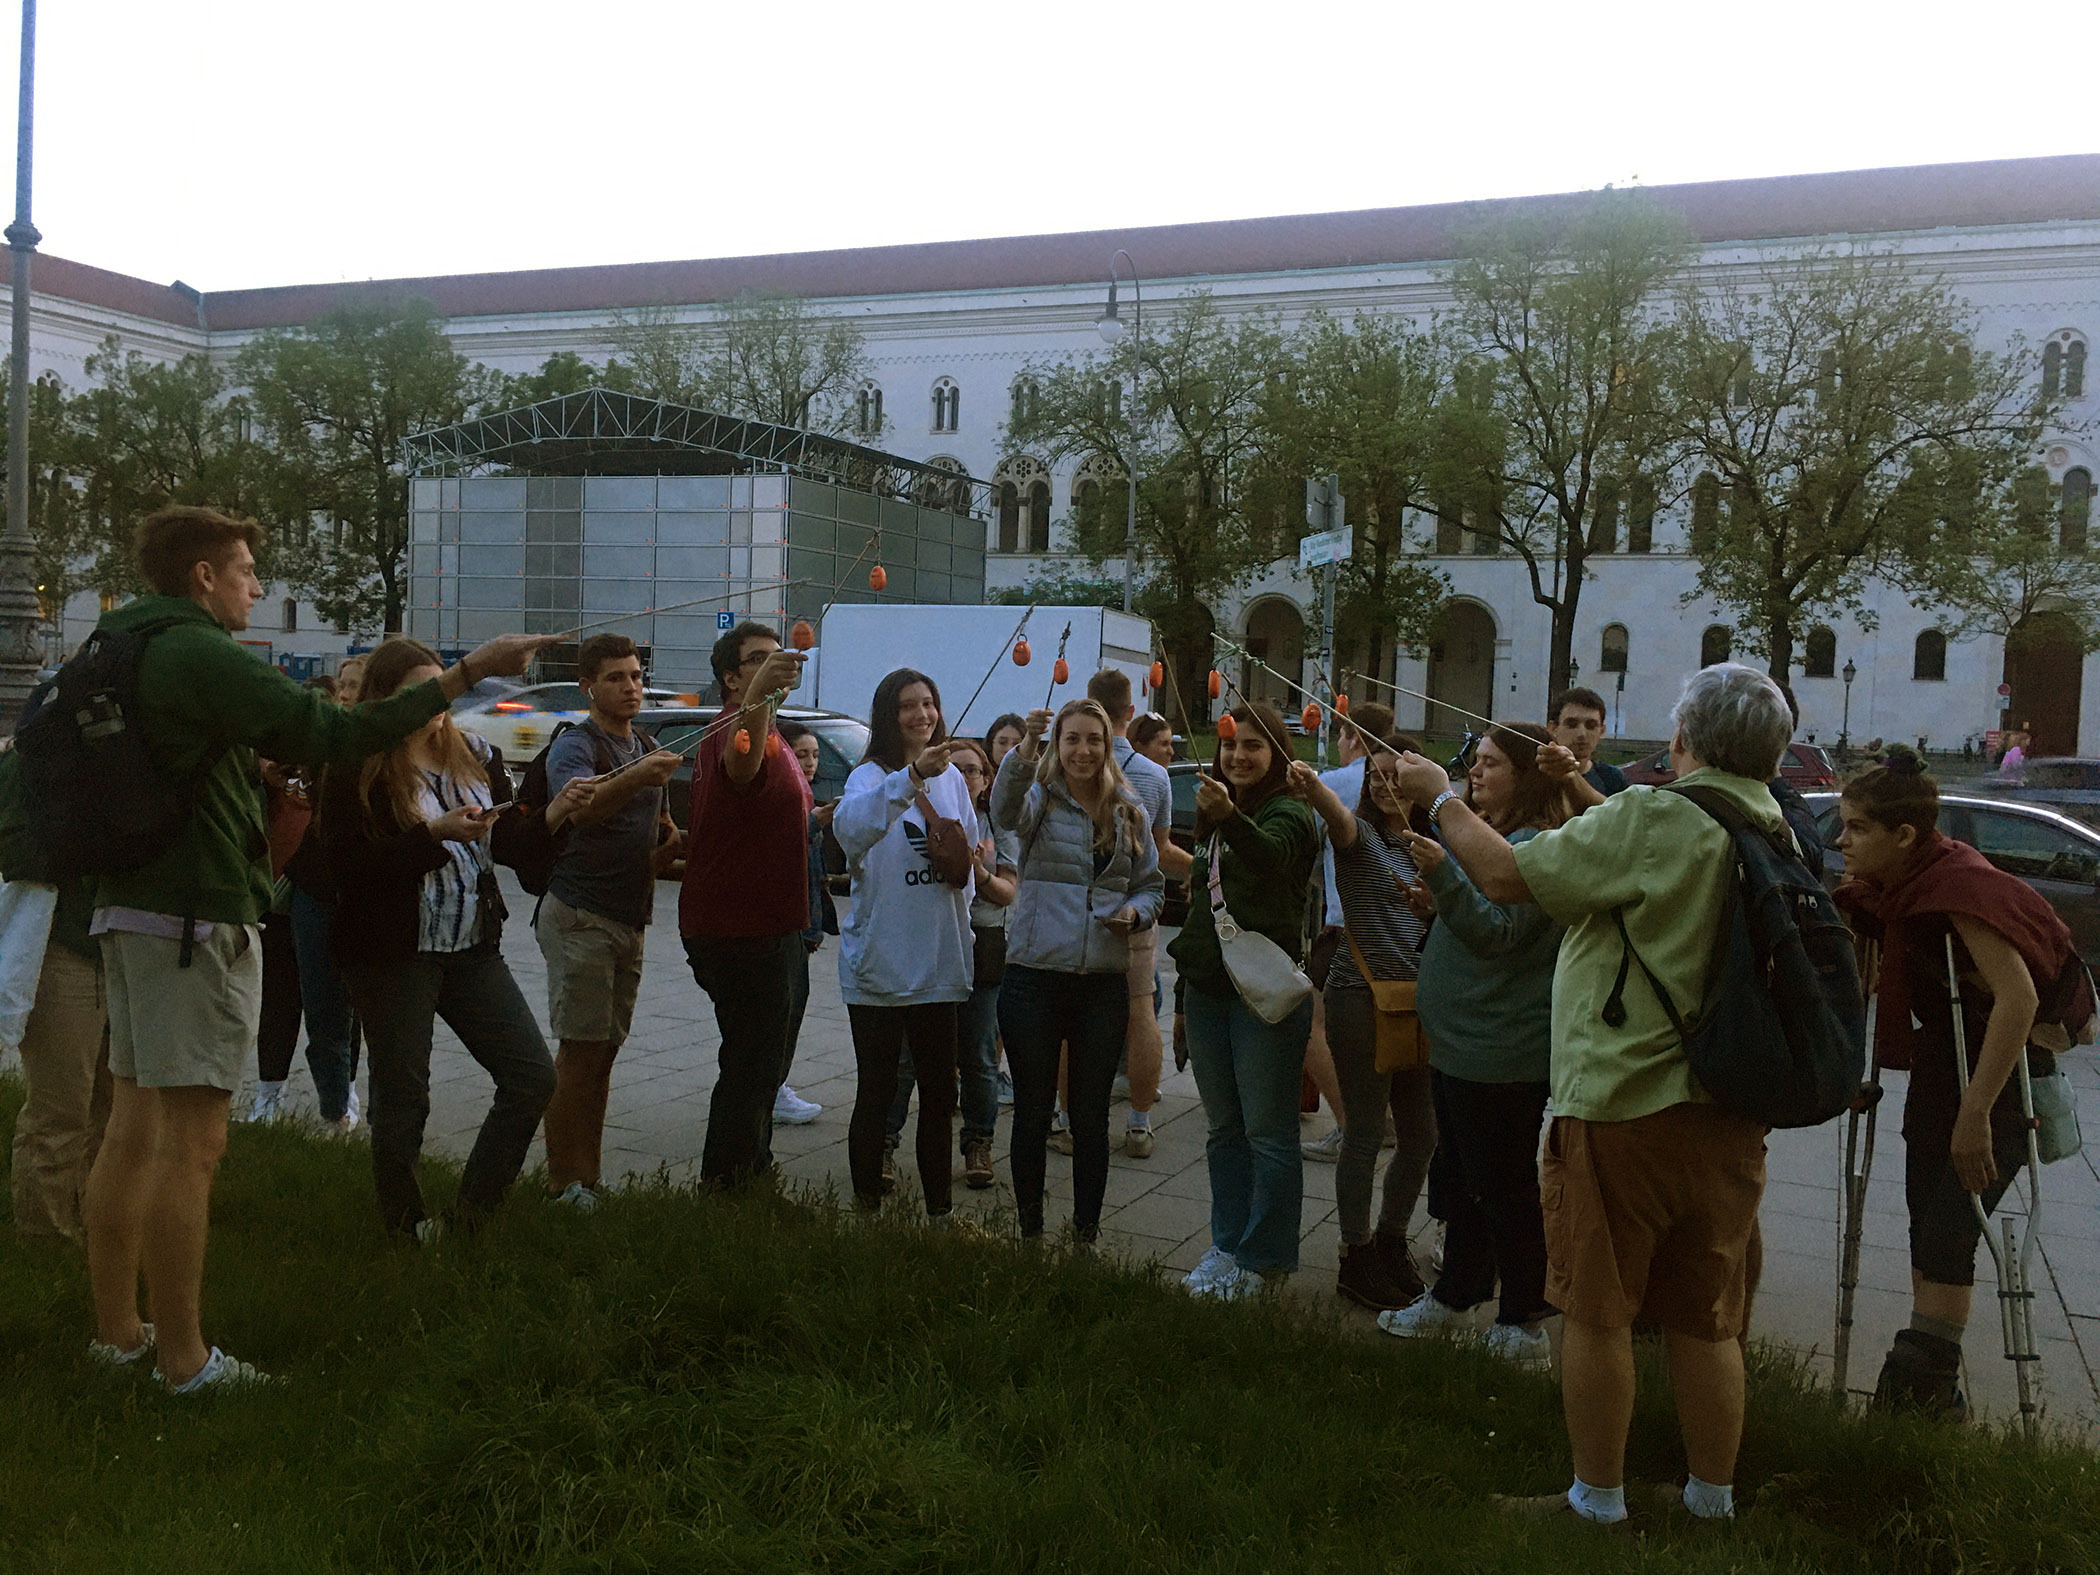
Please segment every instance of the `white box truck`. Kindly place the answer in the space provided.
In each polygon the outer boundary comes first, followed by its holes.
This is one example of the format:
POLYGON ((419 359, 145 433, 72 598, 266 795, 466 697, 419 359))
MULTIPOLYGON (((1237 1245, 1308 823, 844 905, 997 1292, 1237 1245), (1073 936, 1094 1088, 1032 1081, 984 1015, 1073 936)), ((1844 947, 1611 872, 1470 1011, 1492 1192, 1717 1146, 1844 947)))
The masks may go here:
POLYGON ((938 685, 949 733, 981 737, 996 716, 1083 697, 1088 679, 1104 667, 1117 667, 1129 675, 1138 711, 1152 708, 1148 678, 1153 659, 1151 626, 1146 619, 1098 607, 1035 607, 1022 632, 1030 648, 1030 664, 1018 667, 1011 657, 1025 608, 1005 605, 847 605, 831 608, 818 632, 817 646, 789 703, 840 712, 866 722, 874 688, 887 673, 906 666, 927 674, 938 685), (1060 638, 1070 628, 1064 649, 1070 677, 1063 685, 1052 685, 1060 638))

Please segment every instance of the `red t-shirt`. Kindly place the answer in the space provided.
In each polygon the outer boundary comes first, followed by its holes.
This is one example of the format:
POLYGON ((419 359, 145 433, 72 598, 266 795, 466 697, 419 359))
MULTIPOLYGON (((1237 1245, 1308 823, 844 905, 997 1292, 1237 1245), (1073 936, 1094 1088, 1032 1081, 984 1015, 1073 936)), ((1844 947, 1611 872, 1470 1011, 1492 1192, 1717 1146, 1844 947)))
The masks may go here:
POLYGON ((724 724, 703 741, 695 760, 679 912, 680 934, 739 940, 801 933, 808 927, 808 817, 814 801, 794 752, 784 743, 766 759, 753 783, 741 788, 730 780, 721 762, 738 729, 724 724))

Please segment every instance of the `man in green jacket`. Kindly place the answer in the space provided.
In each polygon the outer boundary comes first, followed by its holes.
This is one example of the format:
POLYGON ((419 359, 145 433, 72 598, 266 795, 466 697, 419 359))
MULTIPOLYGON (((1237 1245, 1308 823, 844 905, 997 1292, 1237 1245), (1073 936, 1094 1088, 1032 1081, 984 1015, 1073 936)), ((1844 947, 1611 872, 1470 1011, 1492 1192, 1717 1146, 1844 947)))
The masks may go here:
POLYGON ((156 1351, 160 1378, 178 1394, 255 1381, 264 1375, 203 1341, 200 1307, 212 1177, 225 1146, 229 1106, 255 1041, 260 1008, 259 928, 273 888, 256 755, 312 766, 347 765, 393 747, 484 677, 520 674, 552 636, 507 635, 487 642, 441 676, 375 703, 345 710, 287 678, 235 642, 263 588, 254 568, 261 527, 205 508, 171 506, 143 520, 137 535, 138 561, 153 591, 104 616, 101 627, 149 634, 139 671, 142 738, 171 783, 192 796, 188 823, 151 862, 100 879, 92 924, 102 949, 110 1020, 111 1114, 85 1197, 88 1252, 98 1331, 90 1352, 104 1363, 130 1366, 156 1351), (150 1326, 139 1319, 138 1290, 142 1270, 155 1319, 150 1326))

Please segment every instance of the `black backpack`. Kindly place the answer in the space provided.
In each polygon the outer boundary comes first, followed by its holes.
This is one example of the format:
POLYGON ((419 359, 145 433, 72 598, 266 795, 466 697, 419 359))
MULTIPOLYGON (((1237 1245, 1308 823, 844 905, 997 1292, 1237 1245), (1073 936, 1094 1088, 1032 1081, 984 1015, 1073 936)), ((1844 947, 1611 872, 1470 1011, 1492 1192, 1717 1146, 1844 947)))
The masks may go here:
POLYGON ((1786 835, 1753 824, 1725 795, 1696 786, 1672 787, 1724 827, 1733 845, 1736 879, 1730 882, 1704 996, 1689 1023, 1630 943, 1621 908, 1612 910, 1625 947, 1616 982, 1601 1015, 1613 1027, 1623 1023, 1628 961, 1639 964, 1682 1042, 1700 1084, 1721 1107, 1773 1128, 1811 1127, 1830 1120, 1850 1106, 1866 1074, 1865 1009, 1851 933, 1815 872, 1806 867, 1786 835))
MULTIPOLYGON (((545 817, 551 797, 547 767, 552 748, 563 733, 582 724, 565 722, 558 724, 546 744, 532 759, 519 780, 515 803, 501 815, 491 834, 491 849, 495 860, 512 868, 525 892, 542 897, 548 889, 554 867, 566 845, 569 829, 549 830, 545 817)), ((593 730, 594 773, 601 776, 613 770, 615 765, 601 737, 593 730)), ((633 731, 645 754, 658 748, 653 738, 639 728, 633 731)))
MULTIPOLYGON (((36 686, 26 702, 14 735, 25 831, 48 878, 54 882, 137 869, 160 855, 183 830, 193 810, 195 783, 175 783, 149 750, 141 731, 140 664, 149 640, 177 620, 149 622, 131 630, 97 628, 53 677, 36 686)), ((203 777, 218 757, 214 753, 198 776, 203 777)))

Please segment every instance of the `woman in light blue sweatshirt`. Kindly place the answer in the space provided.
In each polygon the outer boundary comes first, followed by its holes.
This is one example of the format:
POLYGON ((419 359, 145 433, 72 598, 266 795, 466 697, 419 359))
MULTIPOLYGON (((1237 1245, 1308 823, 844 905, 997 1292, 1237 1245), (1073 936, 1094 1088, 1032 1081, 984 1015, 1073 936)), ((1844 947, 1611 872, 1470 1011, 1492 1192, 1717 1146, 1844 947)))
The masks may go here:
POLYGON ((847 858, 853 903, 841 937, 840 984, 848 1010, 858 1076, 848 1140, 849 1165, 857 1202, 872 1208, 881 1202, 885 1117, 896 1092, 901 1056, 908 1042, 919 1089, 918 1161, 927 1212, 937 1218, 952 1209, 949 1138, 956 1097, 956 1054, 959 1008, 972 995, 973 941, 969 913, 974 884, 967 872, 960 887, 945 882, 928 856, 928 815, 960 823, 965 841, 974 840, 976 813, 966 781, 948 758, 961 745, 948 741, 937 686, 925 674, 902 668, 881 680, 871 704, 868 754, 850 776, 833 818, 833 831, 847 858))

